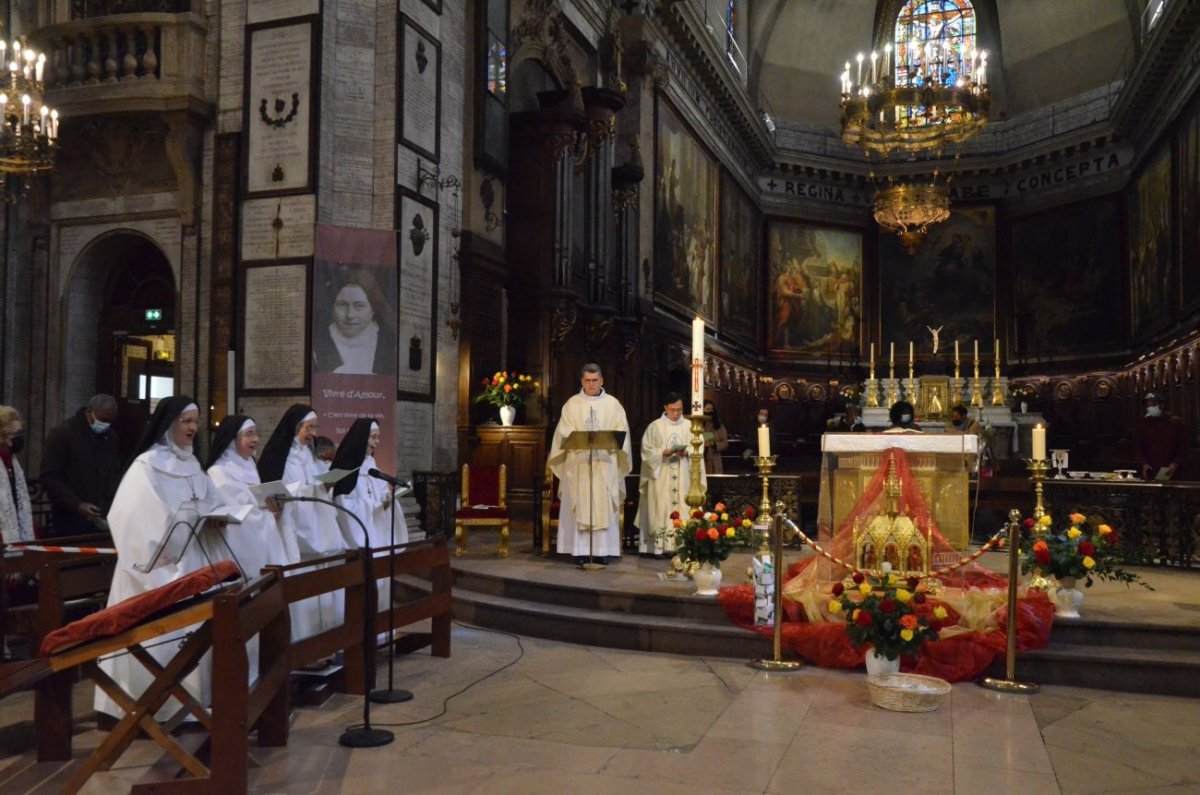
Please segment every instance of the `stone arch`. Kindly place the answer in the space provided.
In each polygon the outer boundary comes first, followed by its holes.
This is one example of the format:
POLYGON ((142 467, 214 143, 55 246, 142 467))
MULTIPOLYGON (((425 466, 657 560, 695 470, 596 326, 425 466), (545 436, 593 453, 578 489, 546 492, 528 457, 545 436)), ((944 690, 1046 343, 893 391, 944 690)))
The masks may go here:
MULTIPOLYGON (((117 280, 121 273, 136 268, 151 275, 157 284, 156 297, 171 304, 163 309, 173 313, 178 305, 178 274, 167 253, 152 235, 137 229, 119 227, 103 231, 84 244, 67 268, 60 295, 62 330, 60 337, 62 373, 62 415, 69 415, 98 390, 118 392, 114 387, 112 373, 102 370, 106 350, 111 351, 113 332, 119 330, 112 325, 111 314, 114 302, 123 298, 112 293, 125 289, 117 280)), ((174 328, 173 318, 169 316, 166 320, 174 328)))

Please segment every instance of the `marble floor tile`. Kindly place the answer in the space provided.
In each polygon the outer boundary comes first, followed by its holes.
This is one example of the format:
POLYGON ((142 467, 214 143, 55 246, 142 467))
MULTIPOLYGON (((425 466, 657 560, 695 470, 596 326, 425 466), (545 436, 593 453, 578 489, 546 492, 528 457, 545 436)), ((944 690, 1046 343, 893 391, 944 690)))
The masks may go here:
POLYGON ((663 781, 678 782, 725 789, 764 791, 787 749, 788 745, 719 737, 706 738, 688 751, 671 752, 627 750, 616 753, 602 773, 638 780, 636 785, 630 784, 631 791, 642 791, 650 789, 646 783, 663 781))
POLYGON ((966 793, 986 793, 986 795, 1059 795, 1060 789, 1054 774, 1045 772, 1031 772, 1004 766, 994 766, 962 761, 956 754, 954 768, 954 791, 966 793))
POLYGON ((950 738, 926 733, 911 733, 888 728, 870 728, 854 725, 815 723, 810 718, 805 720, 770 781, 767 792, 792 795, 798 782, 802 782, 806 792, 820 793, 845 791, 847 782, 860 781, 885 782, 890 792, 917 792, 940 793, 953 791, 953 756, 950 738))

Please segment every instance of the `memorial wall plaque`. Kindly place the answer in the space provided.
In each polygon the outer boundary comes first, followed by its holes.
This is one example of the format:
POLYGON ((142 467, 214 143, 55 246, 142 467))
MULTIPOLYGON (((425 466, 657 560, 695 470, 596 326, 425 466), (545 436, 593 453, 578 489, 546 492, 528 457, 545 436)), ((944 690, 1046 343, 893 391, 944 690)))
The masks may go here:
POLYGON ((398 140, 403 145, 437 163, 440 152, 440 124, 441 96, 440 89, 441 45, 427 32, 414 23, 407 15, 401 15, 399 25, 398 83, 399 87, 399 99, 398 140))
POLYGON ((316 15, 320 13, 320 0, 247 0, 246 9, 246 25, 252 25, 277 20, 316 15))
POLYGON ((241 358, 242 372, 240 393, 304 392, 308 386, 308 344, 309 340, 308 301, 309 264, 303 262, 252 266, 243 269, 244 277, 241 333, 243 354, 241 358))
POLYGON ((313 176, 314 75, 318 56, 317 38, 314 20, 299 22, 271 23, 247 30, 246 98, 245 111, 247 143, 245 168, 247 193, 303 192, 312 188, 313 176))
POLYGON ((249 200, 243 203, 241 234, 241 260, 246 261, 288 259, 308 257, 313 256, 313 242, 316 212, 316 200, 314 195, 307 195, 249 200))
POLYGON ((438 245, 438 206, 433 201, 402 187, 398 189, 396 206, 400 271, 399 290, 399 317, 397 387, 399 399, 433 400, 435 379, 438 291, 437 277, 438 245))

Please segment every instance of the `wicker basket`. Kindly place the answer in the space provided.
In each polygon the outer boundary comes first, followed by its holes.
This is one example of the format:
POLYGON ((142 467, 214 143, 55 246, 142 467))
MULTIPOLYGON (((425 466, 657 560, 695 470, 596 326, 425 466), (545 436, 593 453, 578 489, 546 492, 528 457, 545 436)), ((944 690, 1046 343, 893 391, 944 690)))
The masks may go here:
POLYGON ((872 702, 877 706, 888 710, 910 712, 928 712, 938 709, 942 697, 951 690, 950 684, 943 679, 913 674, 887 673, 868 677, 867 682, 872 702))

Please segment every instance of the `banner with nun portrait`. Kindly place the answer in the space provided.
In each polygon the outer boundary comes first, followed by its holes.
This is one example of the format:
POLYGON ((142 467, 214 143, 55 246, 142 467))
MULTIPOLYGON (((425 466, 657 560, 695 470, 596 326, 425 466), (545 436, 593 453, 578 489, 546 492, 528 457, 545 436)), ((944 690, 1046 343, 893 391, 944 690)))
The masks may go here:
POLYGON ((397 297, 396 237, 393 231, 317 226, 312 299, 312 405, 320 416, 321 434, 338 443, 357 417, 372 417, 382 425, 382 441, 374 456, 383 472, 395 472, 395 437, 394 418, 397 353, 397 297))

